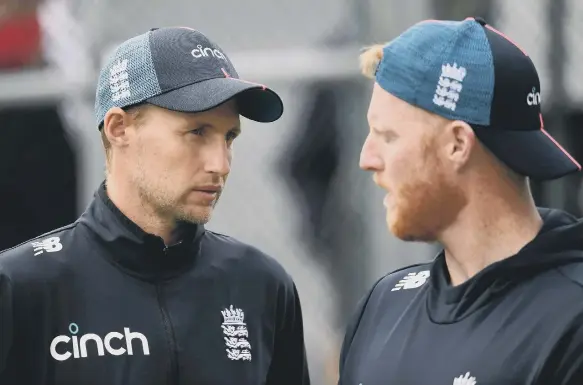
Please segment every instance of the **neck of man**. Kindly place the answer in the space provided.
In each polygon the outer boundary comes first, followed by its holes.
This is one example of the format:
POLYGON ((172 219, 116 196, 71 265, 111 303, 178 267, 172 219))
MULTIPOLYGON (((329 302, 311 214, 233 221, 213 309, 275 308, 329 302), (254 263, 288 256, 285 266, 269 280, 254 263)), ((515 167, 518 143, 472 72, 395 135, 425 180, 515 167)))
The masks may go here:
POLYGON ((533 199, 527 186, 517 186, 511 183, 501 183, 497 186, 480 187, 477 183, 470 193, 469 204, 463 209, 456 221, 440 235, 439 240, 444 247, 446 261, 452 285, 459 285, 472 277, 489 265, 514 255, 535 238, 542 226, 542 220, 538 212, 533 199))
POLYGON ((178 242, 182 234, 176 221, 168 217, 165 217, 158 212, 146 201, 132 184, 128 182, 128 178, 120 177, 111 172, 108 176, 106 184, 108 197, 124 215, 137 225, 145 232, 159 237, 163 239, 165 245, 170 246, 178 242))

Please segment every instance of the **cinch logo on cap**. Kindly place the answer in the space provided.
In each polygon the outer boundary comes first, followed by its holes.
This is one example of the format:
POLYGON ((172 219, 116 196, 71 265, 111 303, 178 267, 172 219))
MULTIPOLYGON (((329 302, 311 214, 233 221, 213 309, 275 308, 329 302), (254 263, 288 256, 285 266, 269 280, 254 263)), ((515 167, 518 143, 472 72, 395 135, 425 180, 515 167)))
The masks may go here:
POLYGON ((532 92, 527 94, 527 98, 526 98, 528 106, 539 105, 541 102, 541 96, 539 92, 536 92, 536 88, 534 86, 532 89, 532 92))
POLYGON ((226 61, 226 59, 222 52, 217 49, 206 47, 204 49, 202 45, 197 45, 197 48, 193 49, 191 53, 193 57, 198 58, 204 57, 213 56, 219 59, 226 61))

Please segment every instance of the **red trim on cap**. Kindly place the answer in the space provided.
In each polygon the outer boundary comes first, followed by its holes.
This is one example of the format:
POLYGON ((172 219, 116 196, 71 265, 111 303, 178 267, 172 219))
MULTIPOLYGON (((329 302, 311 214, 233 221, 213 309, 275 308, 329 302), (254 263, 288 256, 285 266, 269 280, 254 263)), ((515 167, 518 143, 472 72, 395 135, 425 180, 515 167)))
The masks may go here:
POLYGON ((246 83, 262 87, 262 90, 264 91, 268 88, 265 85, 249 81, 248 81, 241 79, 235 79, 237 80, 246 83))
POLYGON ((240 79, 236 79, 239 81, 245 83, 254 84, 252 85, 260 86, 263 91, 264 91, 268 88, 262 84, 248 81, 246 80, 240 79))
POLYGON ((564 154, 576 165, 579 170, 581 170, 582 166, 575 160, 573 156, 572 156, 554 139, 544 128, 544 124, 543 120, 542 113, 539 113, 540 121, 541 124, 540 129, 564 154))
POLYGON ((503 33, 498 30, 494 28, 489 25, 485 25, 485 27, 501 36, 514 45, 526 56, 528 56, 527 52, 523 49, 515 42, 503 33))
MULTIPOLYGON (((266 90, 267 88, 265 85, 253 82, 248 81, 241 79, 234 79, 235 80, 250 84, 262 87, 262 90, 266 90)), ((233 79, 224 68, 221 68, 222 71, 226 78, 228 78, 233 79)))

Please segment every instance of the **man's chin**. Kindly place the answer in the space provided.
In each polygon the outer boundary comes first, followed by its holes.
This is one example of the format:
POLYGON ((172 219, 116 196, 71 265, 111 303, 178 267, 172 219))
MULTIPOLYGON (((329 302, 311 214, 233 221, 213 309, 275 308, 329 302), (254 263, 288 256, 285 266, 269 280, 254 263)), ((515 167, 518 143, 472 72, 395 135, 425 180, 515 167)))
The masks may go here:
POLYGON ((424 242, 431 243, 435 241, 435 236, 426 231, 418 224, 417 225, 413 222, 397 215, 393 217, 391 214, 387 214, 386 220, 389 232, 399 239, 406 242, 424 242))
POLYGON ((185 210, 179 214, 178 219, 181 221, 190 223, 195 224, 203 225, 209 222, 211 218, 214 211, 212 207, 208 207, 202 208, 198 207, 194 209, 185 210))
POLYGON ((405 230, 402 225, 393 221, 391 221, 387 219, 387 226, 390 233, 397 238, 403 241, 412 241, 412 235, 406 231, 405 230))

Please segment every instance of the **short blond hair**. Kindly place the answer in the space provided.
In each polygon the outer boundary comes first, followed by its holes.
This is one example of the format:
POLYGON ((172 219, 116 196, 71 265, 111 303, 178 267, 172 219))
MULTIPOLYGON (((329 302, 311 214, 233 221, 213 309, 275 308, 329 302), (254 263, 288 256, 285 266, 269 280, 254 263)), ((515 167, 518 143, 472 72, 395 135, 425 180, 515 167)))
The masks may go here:
POLYGON ((374 79, 377 68, 379 64, 383 57, 383 49, 387 44, 376 44, 371 46, 366 47, 360 55, 360 69, 362 74, 367 78, 374 79))

